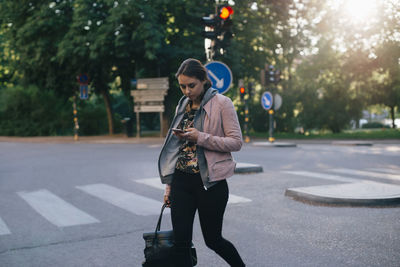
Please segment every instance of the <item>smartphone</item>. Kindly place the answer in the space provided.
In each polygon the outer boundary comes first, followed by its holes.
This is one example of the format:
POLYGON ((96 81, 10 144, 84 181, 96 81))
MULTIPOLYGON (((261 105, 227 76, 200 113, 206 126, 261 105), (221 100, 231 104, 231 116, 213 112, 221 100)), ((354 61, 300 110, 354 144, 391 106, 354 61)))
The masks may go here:
POLYGON ((184 133, 184 130, 176 128, 172 128, 173 131, 176 132, 180 133, 184 133))

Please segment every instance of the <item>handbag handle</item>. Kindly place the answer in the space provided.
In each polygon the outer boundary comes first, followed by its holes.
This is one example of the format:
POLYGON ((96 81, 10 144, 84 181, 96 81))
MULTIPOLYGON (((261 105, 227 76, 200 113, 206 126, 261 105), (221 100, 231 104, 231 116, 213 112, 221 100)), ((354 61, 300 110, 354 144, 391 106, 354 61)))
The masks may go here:
POLYGON ((157 239, 157 232, 160 231, 162 219, 162 217, 164 210, 167 205, 165 204, 163 204, 160 215, 159 216, 159 217, 155 231, 155 239, 153 241, 157 239))

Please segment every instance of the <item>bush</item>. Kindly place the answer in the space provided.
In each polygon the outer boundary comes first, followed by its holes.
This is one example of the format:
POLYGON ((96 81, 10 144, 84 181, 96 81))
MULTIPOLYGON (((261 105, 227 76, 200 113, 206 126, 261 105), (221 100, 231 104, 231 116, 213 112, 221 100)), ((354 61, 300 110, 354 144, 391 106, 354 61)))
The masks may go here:
MULTIPOLYGON (((74 128, 72 98, 68 99, 64 99, 56 95, 54 91, 40 89, 32 85, 27 87, 18 86, 0 89, 0 136, 44 136, 67 135, 73 135, 73 126, 74 128)), ((107 116, 103 100, 95 95, 92 95, 89 100, 81 100, 77 99, 78 121, 80 126, 79 135, 87 135, 108 134, 108 127, 107 116)), ((122 131, 121 115, 114 113, 114 128, 116 133, 122 131)))
POLYGON ((53 91, 42 90, 35 86, 22 87, 22 86, 3 88, 0 92, 0 135, 15 136, 30 136, 53 135, 64 135, 72 133, 72 126, 73 122, 71 118, 71 107, 68 101, 58 98, 53 91))
POLYGON ((390 128, 389 126, 382 124, 384 123, 376 122, 369 122, 364 124, 363 123, 362 128, 366 129, 379 128, 390 128))

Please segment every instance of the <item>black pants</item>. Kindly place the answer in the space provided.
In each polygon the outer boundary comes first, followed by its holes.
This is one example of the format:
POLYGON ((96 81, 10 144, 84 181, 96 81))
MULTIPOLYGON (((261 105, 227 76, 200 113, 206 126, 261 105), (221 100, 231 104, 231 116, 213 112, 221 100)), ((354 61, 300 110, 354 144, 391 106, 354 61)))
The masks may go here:
POLYGON ((171 215, 176 247, 176 266, 183 267, 192 266, 191 261, 190 248, 192 240, 193 224, 196 210, 198 210, 201 228, 206 245, 213 250, 232 266, 245 266, 235 247, 227 240, 222 237, 222 231, 223 217, 228 199, 228 186, 225 180, 219 182, 215 185, 207 190, 204 189, 200 174, 189 174, 176 170, 172 181, 170 198, 171 202, 171 215))

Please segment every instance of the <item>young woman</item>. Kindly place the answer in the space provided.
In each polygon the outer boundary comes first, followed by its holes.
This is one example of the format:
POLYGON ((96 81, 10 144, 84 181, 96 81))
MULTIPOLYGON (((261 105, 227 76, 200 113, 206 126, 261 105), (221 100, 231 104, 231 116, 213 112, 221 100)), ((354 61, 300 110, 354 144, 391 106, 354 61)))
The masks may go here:
POLYGON ((176 247, 176 266, 192 266, 190 250, 192 239, 193 222, 196 210, 198 211, 202 232, 207 246, 213 250, 232 266, 245 266, 235 247, 227 240, 222 237, 223 216, 228 200, 228 187, 226 179, 234 174, 235 163, 230 152, 240 150, 242 143, 241 131, 236 112, 230 99, 220 94, 212 87, 205 68, 197 59, 187 59, 181 65, 176 74, 183 96, 178 104, 175 115, 160 154, 158 163, 160 176, 163 184, 167 184, 163 201, 171 207, 171 215, 176 247))

